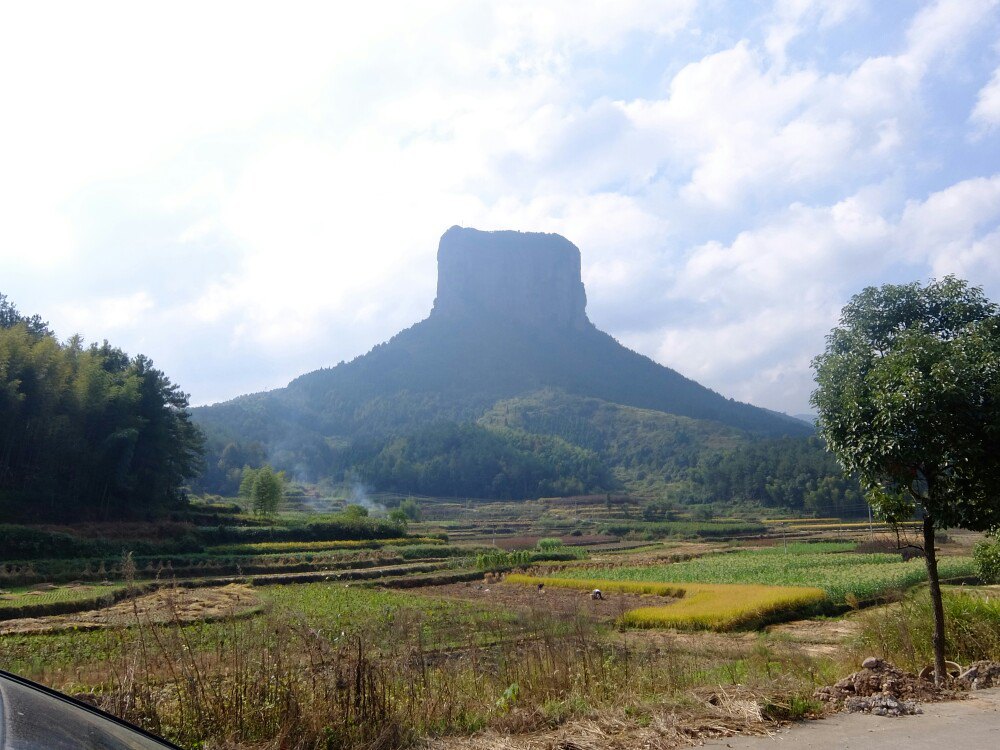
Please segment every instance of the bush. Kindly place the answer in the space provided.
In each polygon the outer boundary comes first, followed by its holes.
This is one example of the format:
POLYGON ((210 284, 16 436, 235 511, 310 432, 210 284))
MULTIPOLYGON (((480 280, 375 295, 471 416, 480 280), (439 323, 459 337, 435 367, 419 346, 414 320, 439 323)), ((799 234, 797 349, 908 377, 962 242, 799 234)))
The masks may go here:
POLYGON ((553 551, 563 546, 563 543, 561 539, 553 537, 538 539, 536 546, 539 551, 553 551))
POLYGON ((146 555, 187 553, 201 551, 203 547, 199 540, 191 533, 174 538, 158 540, 121 538, 115 539, 79 537, 66 533, 18 525, 0 525, 0 549, 5 560, 67 559, 89 557, 112 557, 120 555, 123 549, 146 555))
POLYGON ((974 551, 974 558, 980 579, 985 583, 1000 583, 1000 536, 982 541, 976 545, 974 551))

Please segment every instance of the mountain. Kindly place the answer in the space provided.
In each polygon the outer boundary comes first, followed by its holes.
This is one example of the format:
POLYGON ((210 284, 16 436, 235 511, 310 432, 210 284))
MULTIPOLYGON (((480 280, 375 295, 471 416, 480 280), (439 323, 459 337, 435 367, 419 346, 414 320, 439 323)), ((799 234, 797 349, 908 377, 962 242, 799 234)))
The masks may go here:
MULTIPOLYGON (((512 450, 525 452, 524 434, 550 434, 565 442, 559 431, 548 433, 535 422, 501 425, 496 421, 499 402, 545 393, 550 407, 568 409, 598 402, 656 413, 660 430, 681 434, 679 418, 712 423, 708 432, 773 437, 810 434, 809 426, 788 416, 729 399, 625 347, 593 325, 587 316, 579 248, 560 235, 509 231, 487 232, 453 226, 442 236, 438 250, 438 291, 430 316, 353 361, 300 376, 283 389, 243 397, 193 411, 217 452, 230 442, 259 442, 273 461, 311 477, 342 474, 380 463, 375 458, 390 445, 440 423, 471 424, 470 430, 502 434, 512 450)), ((588 430, 579 430, 568 443, 611 461, 614 457, 589 444, 588 430)), ((480 496, 489 496, 489 487, 481 487, 480 496)), ((388 484, 399 489, 398 477, 388 484)), ((422 455, 420 464, 434 460, 422 455)))

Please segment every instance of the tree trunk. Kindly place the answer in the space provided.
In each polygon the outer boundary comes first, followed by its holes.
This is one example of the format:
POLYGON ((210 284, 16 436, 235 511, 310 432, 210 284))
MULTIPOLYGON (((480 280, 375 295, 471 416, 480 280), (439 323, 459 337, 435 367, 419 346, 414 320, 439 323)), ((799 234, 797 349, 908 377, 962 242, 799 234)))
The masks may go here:
POLYGON ((945 627, 943 606, 935 547, 935 531, 932 518, 925 513, 923 519, 923 533, 925 560, 928 576, 930 593, 934 614, 934 628, 933 641, 935 670, 934 677, 935 685, 940 685, 946 675, 945 658, 945 627))

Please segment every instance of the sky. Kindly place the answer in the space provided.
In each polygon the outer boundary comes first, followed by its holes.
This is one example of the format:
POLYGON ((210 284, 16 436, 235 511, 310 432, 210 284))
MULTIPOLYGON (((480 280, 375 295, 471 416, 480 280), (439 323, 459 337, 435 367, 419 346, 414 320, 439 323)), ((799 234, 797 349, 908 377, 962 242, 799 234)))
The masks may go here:
POLYGON ((428 314, 435 296, 437 239, 451 225, 561 233, 581 249, 590 319, 626 345, 730 397, 790 413, 806 413, 813 384, 810 364, 846 302, 865 286, 959 275, 1000 301, 1000 7, 997 0, 733 0, 456 2, 108 3, 4 3, 0 14, 0 290, 25 313, 39 313, 63 339, 75 333, 149 356, 200 405, 284 385, 298 374, 355 357, 428 314))

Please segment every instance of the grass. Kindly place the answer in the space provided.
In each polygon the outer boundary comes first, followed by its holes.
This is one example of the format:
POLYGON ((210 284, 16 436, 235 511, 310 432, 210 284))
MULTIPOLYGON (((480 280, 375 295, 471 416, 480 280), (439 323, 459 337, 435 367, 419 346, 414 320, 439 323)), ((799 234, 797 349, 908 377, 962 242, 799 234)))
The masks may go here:
POLYGON ((90 600, 108 594, 113 594, 125 588, 123 584, 114 584, 110 585, 94 584, 95 585, 61 586, 49 588, 33 587, 20 587, 7 590, 0 594, 0 609, 17 608, 26 606, 42 604, 46 605, 90 600))
POLYGON ((400 538, 361 540, 262 542, 253 543, 221 545, 208 548, 207 552, 211 554, 263 554, 276 553, 366 549, 376 549, 387 546, 430 545, 445 545, 444 541, 434 537, 407 537, 400 538))
MULTIPOLYGON (((705 556, 692 561, 641 567, 615 567, 600 571, 600 578, 619 581, 669 582, 674 584, 699 583, 758 584, 774 586, 801 586, 822 588, 834 603, 871 601, 893 592, 903 591, 927 579, 923 560, 901 561, 897 554, 851 554, 835 553, 829 545, 789 545, 787 553, 780 547, 705 556), (816 547, 826 547, 829 551, 814 551, 816 547)), ((975 565, 970 557, 945 557, 938 562, 942 579, 975 575, 975 565)), ((595 570, 570 570, 564 572, 569 579, 594 577, 595 570)))
POLYGON ((676 597, 678 601, 662 606, 639 607, 624 613, 621 619, 622 624, 638 627, 674 627, 686 629, 708 629, 724 631, 756 626, 794 611, 800 611, 820 604, 826 600, 826 594, 819 588, 733 584, 666 583, 576 578, 553 578, 511 574, 505 580, 511 583, 534 585, 541 583, 550 586, 676 597))
MULTIPOLYGON (((748 696, 762 706, 798 706, 825 677, 823 663, 782 656, 761 644, 736 641, 713 650, 690 645, 650 644, 597 630, 585 621, 561 622, 543 615, 495 619, 475 618, 463 624, 453 646, 444 648, 428 639, 428 622, 447 626, 449 604, 414 595, 308 585, 264 591, 274 605, 269 613, 250 620, 197 625, 140 626, 116 631, 18 639, 24 648, 33 645, 37 668, 51 670, 51 646, 57 642, 91 661, 77 660, 67 675, 76 689, 88 691, 99 706, 187 747, 354 748, 425 746, 428 737, 486 731, 501 735, 548 730, 599 715, 609 719, 616 732, 628 732, 625 746, 648 746, 663 737, 640 734, 646 726, 697 730, 698 726, 757 727, 759 719, 747 722, 745 699, 726 709, 730 697, 748 696), (692 689, 714 690, 719 700, 691 700, 692 689)), ((0 639, 0 659, 11 666, 11 639, 0 639)), ((48 670, 46 682, 64 688, 48 670)))
MULTIPOLYGON (((922 587, 898 603, 864 613, 860 619, 862 629, 856 646, 859 656, 875 654, 911 671, 918 671, 924 666, 933 662, 932 636, 933 630, 933 614, 928 589, 922 587)), ((986 659, 1000 659, 1000 600, 994 592, 964 591, 957 587, 943 587, 943 594, 946 628, 946 657, 966 666, 974 661, 986 659)))
POLYGON ((21 587, 7 590, 0 595, 0 620, 66 613, 82 609, 88 609, 112 603, 115 599, 124 594, 125 584, 95 585, 63 586, 47 588, 36 587, 28 588, 21 587))

